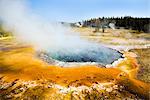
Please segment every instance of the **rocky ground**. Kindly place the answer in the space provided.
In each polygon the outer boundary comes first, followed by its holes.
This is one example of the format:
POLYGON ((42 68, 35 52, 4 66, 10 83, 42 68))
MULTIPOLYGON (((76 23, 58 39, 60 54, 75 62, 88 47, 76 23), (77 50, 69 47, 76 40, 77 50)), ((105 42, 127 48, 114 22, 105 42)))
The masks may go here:
POLYGON ((3 80, 3 77, 1 77, 0 80, 0 99, 3 100, 11 99, 12 100, 52 100, 107 100, 105 99, 110 100, 123 100, 121 99, 127 100, 136 99, 140 99, 139 97, 126 91, 123 86, 116 85, 112 83, 95 83, 89 87, 88 86, 84 86, 72 87, 74 86, 64 87, 59 85, 51 82, 47 80, 39 80, 31 81, 15 80, 12 82, 7 82, 3 80))

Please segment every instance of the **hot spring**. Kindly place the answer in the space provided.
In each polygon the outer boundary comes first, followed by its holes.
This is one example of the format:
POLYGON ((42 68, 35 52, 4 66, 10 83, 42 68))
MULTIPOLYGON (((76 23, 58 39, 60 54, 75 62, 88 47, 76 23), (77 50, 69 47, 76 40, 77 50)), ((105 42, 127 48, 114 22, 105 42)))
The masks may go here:
POLYGON ((16 38, 22 42, 28 43, 34 46, 36 50, 44 50, 44 53, 46 58, 43 58, 49 60, 50 62, 54 60, 55 61, 68 62, 76 62, 80 63, 87 62, 94 62, 99 63, 102 65, 110 64, 121 57, 123 55, 117 51, 111 49, 90 41, 86 41, 86 40, 80 38, 80 34, 73 32, 71 27, 67 25, 63 25, 58 22, 55 23, 51 22, 41 19, 43 17, 35 16, 38 14, 34 14, 32 10, 26 3, 27 2, 22 2, 22 0, 13 1, 11 0, 0 0, 0 11, 0 18, 3 24, 3 26, 6 32, 10 32, 11 31, 16 38), (8 5, 10 6, 5 6, 8 5), (17 8, 20 7, 19 9, 17 8))
POLYGON ((44 56, 46 59, 59 61, 67 63, 74 63, 72 62, 79 63, 88 63, 86 62, 93 63, 97 63, 101 65, 105 65, 104 66, 108 64, 112 64, 115 61, 122 57, 122 54, 119 52, 113 49, 99 45, 93 45, 95 44, 91 45, 87 47, 88 46, 84 47, 72 48, 53 49, 50 49, 44 53, 44 56))

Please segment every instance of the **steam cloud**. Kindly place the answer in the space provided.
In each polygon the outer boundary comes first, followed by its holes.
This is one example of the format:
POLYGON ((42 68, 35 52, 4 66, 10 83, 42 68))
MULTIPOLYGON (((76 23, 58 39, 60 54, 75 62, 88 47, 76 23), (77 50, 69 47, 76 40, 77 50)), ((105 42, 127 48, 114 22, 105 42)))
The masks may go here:
POLYGON ((28 2, 25 0, 0 0, 0 20, 1 18, 3 25, 3 29, 4 27, 5 31, 11 31, 16 37, 22 41, 24 41, 31 44, 37 49, 44 50, 49 52, 52 54, 59 54, 61 51, 61 55, 71 55, 69 54, 78 55, 72 57, 78 57, 83 56, 78 54, 81 53, 90 51, 91 52, 93 56, 89 55, 88 57, 94 57, 95 54, 96 56, 98 52, 95 52, 94 54, 94 48, 100 47, 101 50, 97 49, 95 49, 101 53, 99 54, 105 58, 104 60, 109 60, 109 58, 114 60, 119 57, 120 57, 120 54, 117 53, 117 51, 111 50, 109 48, 105 48, 98 44, 90 42, 86 40, 80 39, 80 37, 72 32, 70 30, 68 27, 65 27, 58 23, 50 23, 41 19, 38 15, 34 14, 30 8, 29 9, 28 2), (91 49, 92 47, 92 51, 91 49), (112 59, 111 57, 112 55, 112 59))
POLYGON ((10 31, 14 33, 14 35, 18 37, 18 39, 24 40, 24 41, 32 44, 36 47, 41 48, 39 49, 56 48, 62 48, 62 46, 66 48, 79 46, 79 43, 77 42, 80 42, 80 44, 85 43, 87 43, 82 40, 77 36, 74 34, 70 34, 73 33, 69 29, 68 27, 65 27, 58 23, 53 23, 47 22, 41 19, 40 18, 40 17, 34 14, 28 6, 28 3, 24 0, 1 0, 0 3, 0 19, 2 20, 4 29, 7 31, 10 31))

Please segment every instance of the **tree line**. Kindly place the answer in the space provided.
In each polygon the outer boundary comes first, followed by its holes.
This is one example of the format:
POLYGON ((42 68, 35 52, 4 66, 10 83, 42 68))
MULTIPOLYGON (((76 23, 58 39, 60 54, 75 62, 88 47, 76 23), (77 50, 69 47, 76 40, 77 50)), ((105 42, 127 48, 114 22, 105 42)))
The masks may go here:
POLYGON ((105 26, 108 26, 109 23, 114 23, 116 28, 119 28, 117 29, 122 28, 136 30, 138 30, 140 32, 144 32, 149 33, 150 31, 150 18, 142 18, 127 16, 123 17, 107 17, 97 18, 93 18, 89 20, 86 20, 82 22, 78 22, 81 24, 82 23, 83 25, 81 26, 86 27, 101 27, 101 28, 105 26))

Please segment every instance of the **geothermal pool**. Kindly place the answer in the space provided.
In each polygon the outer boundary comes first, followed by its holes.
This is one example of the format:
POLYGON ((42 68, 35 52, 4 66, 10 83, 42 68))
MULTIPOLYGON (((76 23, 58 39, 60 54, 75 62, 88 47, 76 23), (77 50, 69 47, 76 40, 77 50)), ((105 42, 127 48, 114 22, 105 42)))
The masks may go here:
POLYGON ((58 49, 56 50, 50 49, 45 53, 44 54, 46 55, 47 59, 53 59, 58 61, 71 63, 72 62, 80 63, 89 62, 94 62, 105 66, 105 65, 113 63, 114 61, 122 57, 122 54, 119 52, 113 49, 107 48, 109 47, 99 46, 89 46, 91 47, 77 48, 69 49, 71 48, 60 49, 62 50, 58 49))

